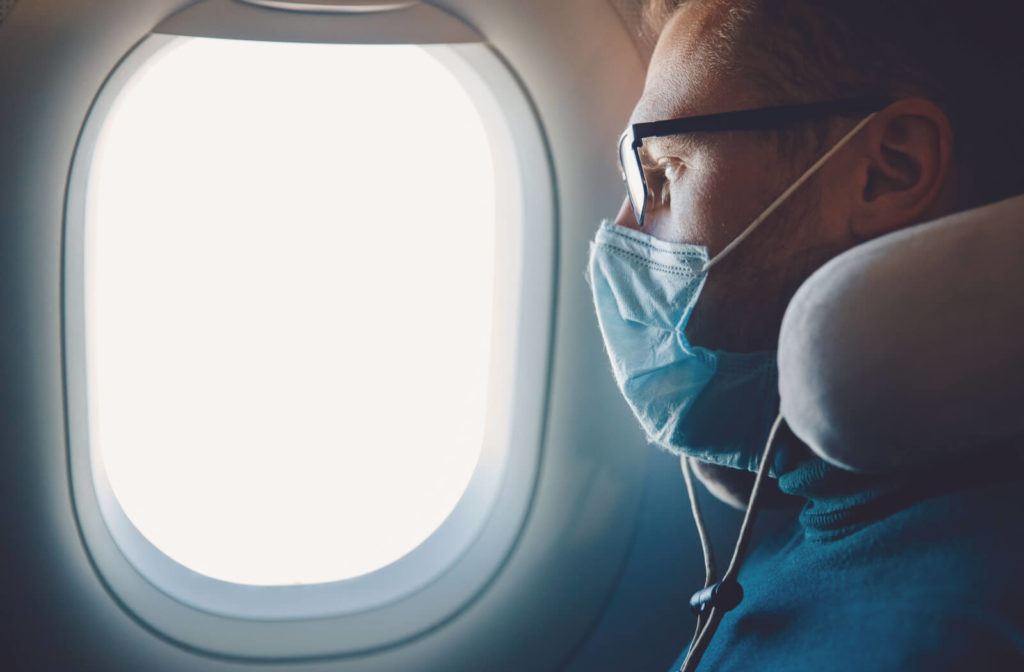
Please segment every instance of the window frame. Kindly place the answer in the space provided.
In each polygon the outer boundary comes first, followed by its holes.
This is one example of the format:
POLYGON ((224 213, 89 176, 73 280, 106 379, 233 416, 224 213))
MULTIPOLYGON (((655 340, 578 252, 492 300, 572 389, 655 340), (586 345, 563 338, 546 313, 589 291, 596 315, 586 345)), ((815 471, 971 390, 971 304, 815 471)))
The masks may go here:
POLYGON ((130 523, 114 496, 96 452, 89 446, 84 275, 86 197, 93 152, 106 115, 124 87, 153 58, 180 37, 159 33, 159 28, 122 59, 99 92, 79 138, 69 180, 65 219, 64 283, 64 344, 71 481, 76 514, 93 568, 116 601, 137 620, 160 635, 211 654, 247 659, 305 660, 364 652, 392 646, 435 627, 468 605, 486 589, 513 548, 530 508, 535 487, 545 419, 555 272, 556 237, 553 174, 539 121, 529 100, 498 54, 484 43, 423 45, 463 83, 477 104, 492 139, 499 184, 514 185, 498 194, 497 248, 506 253, 497 257, 494 339, 491 357, 491 386, 484 453, 467 491, 448 520, 425 542, 401 560, 365 576, 330 583, 296 586, 249 586, 219 581, 193 572, 160 552, 130 523))

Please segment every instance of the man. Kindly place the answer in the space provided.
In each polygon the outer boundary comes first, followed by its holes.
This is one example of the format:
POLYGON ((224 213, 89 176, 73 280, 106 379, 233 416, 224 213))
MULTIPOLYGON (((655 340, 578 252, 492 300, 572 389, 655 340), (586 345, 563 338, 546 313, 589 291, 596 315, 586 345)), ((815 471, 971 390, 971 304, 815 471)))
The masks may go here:
MULTIPOLYGON (((590 271, 602 331, 619 385, 652 441, 693 459, 698 476, 720 499, 745 506, 778 403, 773 366, 783 316, 798 288, 829 260, 872 240, 957 212, 984 225, 985 205, 1024 193, 1024 99, 1015 80, 1024 69, 1024 49, 1018 39, 1024 9, 1006 2, 782 0, 657 0, 647 10, 660 31, 644 90, 620 149, 629 195, 614 225, 602 227, 594 244, 590 271)), ((745 597, 722 618, 699 663, 702 670, 894 670, 1024 669, 1024 591, 1017 573, 1024 562, 1019 506, 1019 441, 983 441, 951 458, 922 446, 894 461, 884 445, 859 445, 840 456, 783 432, 764 500, 807 502, 795 526, 754 549, 738 577, 745 597), (868 475, 836 466, 872 468, 868 475)), ((1017 207, 1024 227, 1024 200, 1017 207)))

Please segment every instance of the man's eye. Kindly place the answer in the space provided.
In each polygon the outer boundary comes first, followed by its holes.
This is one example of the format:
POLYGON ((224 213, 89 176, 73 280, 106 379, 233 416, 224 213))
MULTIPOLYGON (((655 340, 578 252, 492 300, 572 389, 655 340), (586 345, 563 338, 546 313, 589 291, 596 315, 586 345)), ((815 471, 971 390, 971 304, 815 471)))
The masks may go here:
POLYGON ((668 203, 672 183, 679 178, 684 168, 683 164, 677 160, 667 159, 659 159, 647 173, 647 179, 650 196, 653 200, 664 205, 668 203))
POLYGON ((680 161, 672 159, 662 159, 658 161, 658 169, 664 177, 665 181, 670 182, 678 179, 684 168, 683 164, 680 161))
POLYGON ((644 172, 645 174, 648 192, 648 196, 654 203, 664 203, 668 196, 668 188, 669 182, 665 177, 663 171, 659 168, 652 168, 644 172))

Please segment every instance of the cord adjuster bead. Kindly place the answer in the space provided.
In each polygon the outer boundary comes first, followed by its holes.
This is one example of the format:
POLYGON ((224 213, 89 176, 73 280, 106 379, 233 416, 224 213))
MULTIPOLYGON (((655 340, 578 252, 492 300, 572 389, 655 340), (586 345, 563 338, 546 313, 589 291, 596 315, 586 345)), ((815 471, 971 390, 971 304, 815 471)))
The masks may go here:
POLYGON ((725 580, 716 583, 695 593, 690 599, 690 607, 692 612, 698 616, 708 613, 713 608, 717 608, 723 611, 730 611, 740 604, 743 598, 743 590, 739 583, 733 580, 725 580))

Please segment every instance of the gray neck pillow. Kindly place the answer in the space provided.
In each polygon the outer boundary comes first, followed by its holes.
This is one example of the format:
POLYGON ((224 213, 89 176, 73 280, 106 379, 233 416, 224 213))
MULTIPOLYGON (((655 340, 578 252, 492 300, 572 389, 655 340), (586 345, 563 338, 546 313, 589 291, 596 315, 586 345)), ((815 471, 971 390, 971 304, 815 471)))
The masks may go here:
POLYGON ((803 283, 788 307, 781 328, 778 357, 781 410, 793 432, 823 459, 846 469, 876 472, 915 467, 968 455, 972 449, 1024 434, 1024 195, 895 232, 859 246, 833 259, 803 283))

